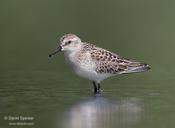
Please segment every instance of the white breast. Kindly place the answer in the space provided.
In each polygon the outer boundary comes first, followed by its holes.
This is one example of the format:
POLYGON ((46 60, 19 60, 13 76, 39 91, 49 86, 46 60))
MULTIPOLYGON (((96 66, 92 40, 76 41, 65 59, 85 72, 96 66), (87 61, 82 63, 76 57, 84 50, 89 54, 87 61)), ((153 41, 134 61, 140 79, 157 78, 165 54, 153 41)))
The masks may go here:
POLYGON ((68 64, 74 73, 81 77, 94 81, 99 82, 104 79, 110 76, 107 74, 97 74, 96 70, 95 72, 96 66, 95 62, 93 62, 90 56, 90 53, 84 53, 84 55, 80 56, 77 55, 80 53, 74 52, 65 52, 65 59, 68 64))

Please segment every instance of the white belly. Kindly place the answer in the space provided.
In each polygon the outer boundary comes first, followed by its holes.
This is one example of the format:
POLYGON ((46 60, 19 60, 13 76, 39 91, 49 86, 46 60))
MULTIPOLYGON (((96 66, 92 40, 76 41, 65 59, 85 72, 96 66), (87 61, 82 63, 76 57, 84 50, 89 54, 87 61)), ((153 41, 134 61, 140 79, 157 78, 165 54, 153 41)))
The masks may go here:
POLYGON ((87 56, 86 54, 85 58, 83 58, 83 61, 81 61, 77 60, 76 55, 76 53, 66 53, 65 51, 65 59, 68 64, 74 73, 81 77, 94 81, 99 82, 109 77, 109 74, 99 74, 95 71, 96 67, 96 66, 95 62, 92 61, 90 55, 89 56, 87 52, 87 56))

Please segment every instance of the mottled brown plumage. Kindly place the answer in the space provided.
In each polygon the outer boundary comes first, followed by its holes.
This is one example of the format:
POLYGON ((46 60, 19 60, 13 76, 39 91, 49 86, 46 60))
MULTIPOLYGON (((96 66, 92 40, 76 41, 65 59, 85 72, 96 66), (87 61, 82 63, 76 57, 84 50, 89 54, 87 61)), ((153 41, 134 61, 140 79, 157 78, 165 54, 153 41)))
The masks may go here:
POLYGON ((90 52, 92 60, 93 61, 95 62, 97 66, 96 67, 96 72, 99 73, 103 73, 116 74, 127 73, 127 71, 131 70, 131 68, 142 66, 144 66, 144 64, 131 60, 124 58, 116 54, 102 48, 96 47, 95 45, 88 43, 84 43, 84 46, 82 50, 84 52, 90 52))

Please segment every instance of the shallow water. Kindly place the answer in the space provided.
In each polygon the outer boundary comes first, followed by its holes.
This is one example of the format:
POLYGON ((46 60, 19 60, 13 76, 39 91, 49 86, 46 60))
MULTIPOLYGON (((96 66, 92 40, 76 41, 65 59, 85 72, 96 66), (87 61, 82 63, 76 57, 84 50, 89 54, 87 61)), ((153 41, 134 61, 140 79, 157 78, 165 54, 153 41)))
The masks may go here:
POLYGON ((56 128, 113 128, 117 127, 124 128, 173 128, 175 124, 175 113, 174 109, 175 105, 174 99, 175 95, 175 82, 174 78, 175 70, 174 65, 175 61, 174 56, 174 45, 175 23, 174 9, 175 2, 171 1, 150 0, 146 1, 121 1, 111 0, 107 2, 103 1, 83 1, 79 0, 67 1, 59 1, 55 0, 47 1, 34 0, 26 1, 18 0, 20 1, 3 1, 0 5, 1 22, 0 39, 0 127, 6 128, 17 127, 56 128), (88 41, 93 42, 97 45, 117 53, 127 58, 135 59, 142 62, 146 62, 151 66, 151 70, 143 73, 122 75, 110 78, 102 82, 102 94, 99 96, 93 96, 93 87, 91 82, 75 76, 65 64, 62 52, 50 59, 48 57, 49 52, 54 49, 58 38, 68 32, 75 33, 81 37, 83 41, 88 41), (32 117, 25 120, 19 117, 32 117))
POLYGON ((63 116, 63 121, 59 122, 59 126, 61 123, 62 127, 69 128, 79 128, 83 127, 87 128, 91 127, 104 128, 109 127, 113 128, 118 127, 129 127, 134 126, 142 120, 143 110, 143 106, 140 100, 135 98, 130 98, 122 99, 114 101, 111 101, 102 97, 95 97, 91 98, 88 98, 75 105, 71 106, 71 107, 65 114, 65 116, 63 116))

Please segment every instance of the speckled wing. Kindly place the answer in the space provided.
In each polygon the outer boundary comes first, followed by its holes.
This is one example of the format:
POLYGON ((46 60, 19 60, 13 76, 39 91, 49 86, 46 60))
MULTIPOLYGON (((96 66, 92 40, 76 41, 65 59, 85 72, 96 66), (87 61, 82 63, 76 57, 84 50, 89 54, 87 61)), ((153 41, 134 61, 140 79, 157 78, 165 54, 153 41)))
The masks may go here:
POLYGON ((91 50, 91 57, 94 62, 95 60, 96 66, 96 72, 98 73, 102 73, 117 74, 128 73, 139 72, 144 71, 145 64, 124 58, 116 54, 101 48, 96 47, 94 46, 91 50))

